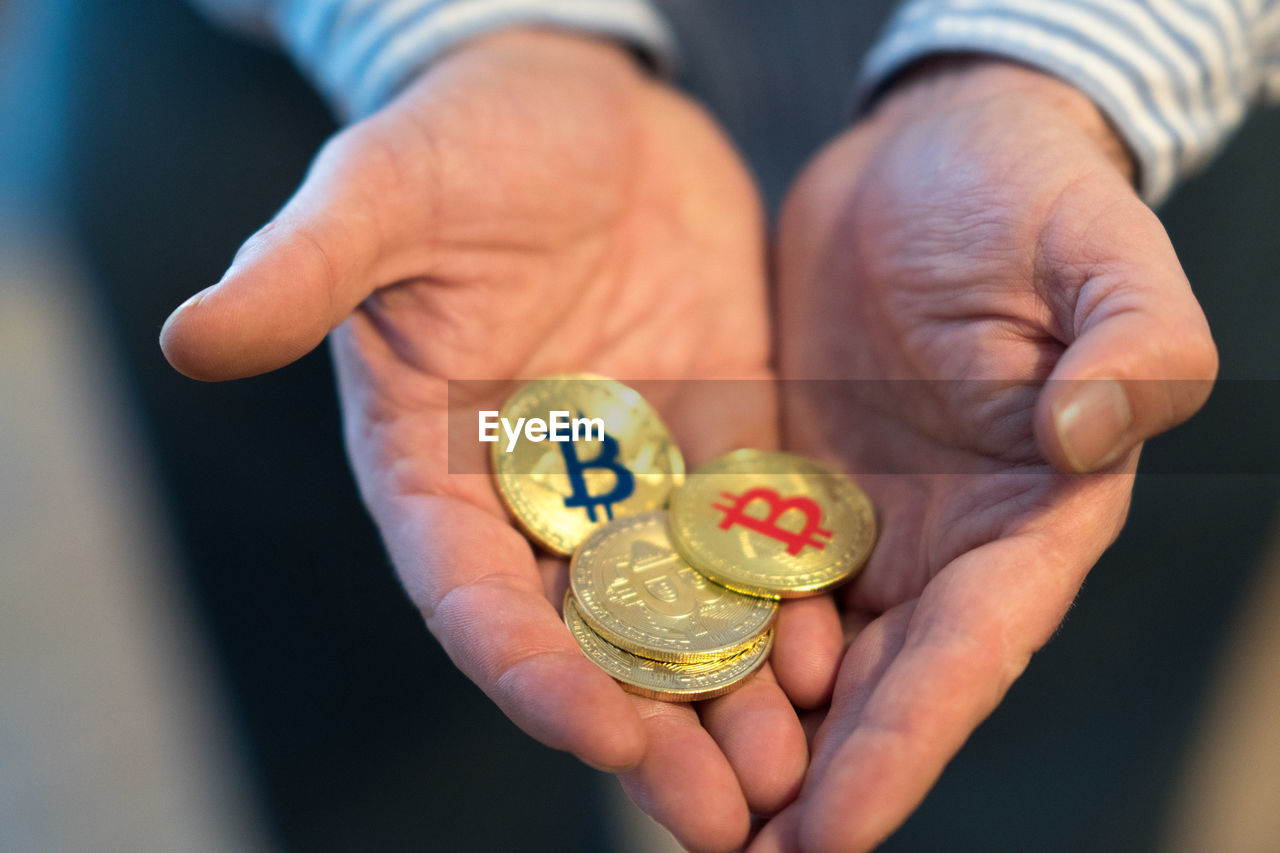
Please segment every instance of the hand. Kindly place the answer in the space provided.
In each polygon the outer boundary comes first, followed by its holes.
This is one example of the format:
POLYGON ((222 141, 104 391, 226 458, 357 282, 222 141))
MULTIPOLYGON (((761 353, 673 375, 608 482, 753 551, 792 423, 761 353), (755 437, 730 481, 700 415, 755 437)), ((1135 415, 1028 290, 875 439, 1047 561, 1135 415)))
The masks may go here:
MULTIPOLYGON (((300 190, 278 216, 244 245, 223 280, 174 312, 161 335, 165 354, 177 369, 198 379, 227 379, 279 368, 314 348, 331 330, 348 450, 361 489, 408 592, 452 660, 528 733, 597 767, 619 771, 631 797, 693 849, 726 849, 745 841, 750 811, 770 814, 795 796, 807 759, 804 736, 793 709, 768 671, 738 692, 695 708, 630 697, 582 655, 558 615, 566 577, 564 561, 538 557, 509 522, 487 475, 450 474, 446 451, 447 379, 527 379, 568 371, 590 371, 625 379, 764 378, 769 372, 761 206, 747 173, 715 125, 691 103, 644 75, 621 47, 547 32, 511 32, 475 41, 444 59, 381 112, 339 134, 321 151, 300 190)), ((688 403, 658 404, 694 463, 739 441, 776 441, 770 416, 762 434, 748 437, 711 433, 688 403)))
POLYGON ((1189 417, 1204 402, 1217 367, 1209 330, 1160 223, 1129 187, 1129 160, 1095 107, 1068 86, 1032 71, 990 60, 931 68, 898 86, 873 114, 822 151, 795 185, 781 218, 778 254, 780 367, 784 378, 848 380, 783 393, 784 435, 791 447, 831 459, 870 491, 880 513, 881 539, 865 571, 809 622, 804 639, 780 636, 773 661, 779 679, 798 704, 814 705, 812 760, 801 795, 757 835, 752 850, 856 851, 869 849, 893 831, 921 801, 946 764, 1058 626, 1090 567, 1118 534, 1126 514, 1140 441, 1189 417))

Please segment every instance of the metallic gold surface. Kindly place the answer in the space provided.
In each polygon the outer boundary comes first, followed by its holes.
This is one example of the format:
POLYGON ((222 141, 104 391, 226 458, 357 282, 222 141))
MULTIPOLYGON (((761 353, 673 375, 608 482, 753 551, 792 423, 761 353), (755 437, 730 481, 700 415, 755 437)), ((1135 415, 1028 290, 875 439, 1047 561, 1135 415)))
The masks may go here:
POLYGON ((724 660, 698 664, 685 664, 657 661, 632 654, 607 642, 592 630, 585 620, 572 595, 569 591, 565 598, 563 612, 566 623, 585 655, 630 692, 664 701, 689 702, 713 698, 729 692, 741 684, 764 664, 772 647, 773 631, 766 632, 744 651, 724 660))
POLYGON ((863 566, 871 552, 877 533, 875 514, 868 496, 847 477, 833 472, 813 460, 793 454, 740 449, 716 459, 699 469, 671 498, 670 536, 677 549, 696 569, 726 587, 755 595, 777 598, 812 596, 842 583, 863 566))
POLYGON ((523 386, 503 406, 499 415, 514 424, 519 417, 549 419, 551 411, 568 411, 572 417, 602 418, 607 438, 564 443, 521 439, 509 453, 504 440, 493 443, 491 458, 498 492, 512 516, 531 539, 552 553, 567 557, 591 531, 612 519, 663 508, 672 488, 683 481, 684 461, 665 424, 638 392, 616 381, 587 375, 565 375, 534 381, 523 386))
POLYGON ((574 554, 570 569, 570 586, 582 614, 593 630, 613 645, 646 658, 683 663, 720 660, 750 647, 771 625, 777 613, 777 602, 731 591, 708 580, 688 565, 669 541, 667 512, 655 512, 619 519, 591 533, 574 554))

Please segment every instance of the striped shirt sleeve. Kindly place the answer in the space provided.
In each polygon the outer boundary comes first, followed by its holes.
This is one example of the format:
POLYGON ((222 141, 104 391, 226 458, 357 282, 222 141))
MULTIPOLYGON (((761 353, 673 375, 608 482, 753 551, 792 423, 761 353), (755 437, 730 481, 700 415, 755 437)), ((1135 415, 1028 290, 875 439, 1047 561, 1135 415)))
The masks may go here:
POLYGON ((1249 106, 1258 98, 1280 99, 1280 0, 906 0, 864 63, 859 85, 860 100, 865 104, 895 73, 920 58, 943 52, 978 52, 1008 57, 1059 76, 1091 97, 1128 142, 1140 165, 1140 189, 1147 202, 1158 205, 1181 179, 1202 167, 1242 121, 1249 106))
POLYGON ((273 36, 289 50, 297 63, 343 117, 354 121, 381 107, 432 60, 462 42, 491 31, 519 25, 553 27, 615 38, 636 48, 661 71, 671 67, 675 50, 669 28, 647 0, 196 0, 216 18, 245 30, 273 36))

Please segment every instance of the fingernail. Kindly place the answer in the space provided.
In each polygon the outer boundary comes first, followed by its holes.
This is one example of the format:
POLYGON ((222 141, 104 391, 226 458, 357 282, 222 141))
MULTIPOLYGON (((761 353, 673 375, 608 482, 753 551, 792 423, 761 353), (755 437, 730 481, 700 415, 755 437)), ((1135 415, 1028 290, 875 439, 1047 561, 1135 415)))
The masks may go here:
POLYGON ((1125 434, 1134 420, 1122 383, 1112 379, 1095 379, 1081 382, 1065 399, 1054 405, 1054 424, 1060 444, 1072 469, 1078 472, 1094 471, 1112 461, 1124 448, 1125 434))

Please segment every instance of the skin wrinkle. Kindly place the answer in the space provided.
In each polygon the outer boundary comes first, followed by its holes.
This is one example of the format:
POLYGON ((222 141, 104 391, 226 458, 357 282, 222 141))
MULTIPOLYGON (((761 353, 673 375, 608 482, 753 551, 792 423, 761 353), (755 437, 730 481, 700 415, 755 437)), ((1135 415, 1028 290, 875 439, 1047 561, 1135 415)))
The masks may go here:
MULTIPOLYGON (((622 282, 629 273, 629 264, 618 260, 619 249, 607 241, 591 253, 593 257, 583 274, 577 278, 583 283, 584 298, 575 305, 572 318, 563 318, 559 325, 563 328, 571 329, 598 316, 605 317, 604 340, 614 341, 626 338, 621 332, 634 327, 634 314, 627 312, 625 319, 609 323, 622 312, 617 310, 601 311, 603 307, 615 305, 618 293, 623 291, 622 282), (585 287, 588 281, 607 281, 606 285, 596 289, 585 287)), ((547 362, 562 358, 563 355, 543 341, 536 351, 536 362, 547 362)), ((621 226, 621 217, 619 213, 613 227, 621 226)), ((602 354, 595 357, 609 358, 609 354, 602 354)))
MULTIPOLYGON (((417 363, 416 353, 417 345, 407 336, 401 333, 394 323, 387 318, 384 303, 388 299, 389 287, 374 292, 359 305, 356 310, 376 331, 378 336, 385 344, 388 356, 398 360, 407 367, 424 374, 429 373, 421 363, 417 363)), ((408 286, 432 286, 426 279, 412 282, 407 282, 408 286)), ((389 412, 389 407, 381 407, 389 412)))
POLYGON ((1041 479, 1052 477, 1059 478, 1064 477, 1046 463, 1042 462, 1037 465, 1029 466, 1029 472, 1023 480, 1027 485, 1005 498, 1005 503, 1030 503, 1019 513, 1003 519, 1003 526, 998 529, 993 539, 1001 539, 1029 533, 1028 523, 1043 513, 1053 509, 1053 504, 1046 499, 1054 490, 1042 488, 1041 479))
MULTIPOLYGON (((989 481, 983 484, 985 489, 994 493, 987 504, 980 508, 982 512, 997 514, 1003 513, 1010 533, 1016 532, 1015 525, 1019 525, 1032 515, 1032 510, 1040 507, 1039 496, 1058 491, 1061 486, 1061 476, 1046 462, 1042 460, 1021 466, 1011 467, 993 475, 989 481), (1033 502, 1028 507, 1027 501, 1033 502)), ((994 528, 991 537, 992 541, 1003 538, 1003 532, 994 528)))
POLYGON ((1082 185, 1097 179, 1095 172, 1087 171, 1080 174, 1063 186, 1049 206, 1044 225, 1037 234, 1034 245, 1032 281, 1047 306, 1054 321, 1049 330, 1064 346, 1081 337, 1084 328, 1079 321, 1079 292, 1090 279, 1089 274, 1078 271, 1075 281, 1065 280, 1065 271, 1072 268, 1075 251, 1074 245, 1066 254, 1056 247, 1065 240, 1078 242, 1062 234, 1066 232, 1079 236, 1082 230, 1078 227, 1064 227, 1062 223, 1075 221, 1065 211, 1066 204, 1075 204, 1074 196, 1082 185), (1062 321, 1070 307, 1072 294, 1076 294, 1076 304, 1070 325, 1062 321))
MULTIPOLYGON (((1000 363, 1007 362, 1000 344, 1008 343, 1031 351, 1037 347, 1036 336, 1021 335, 1018 322, 999 317, 939 322, 903 339, 904 348, 921 368, 920 373, 935 382, 944 384, 948 391, 938 403, 951 410, 957 394, 964 398, 963 390, 972 387, 971 383, 982 383, 988 387, 1000 389, 1003 394, 1040 379, 1034 374, 1018 376, 995 372, 1000 363), (984 346, 976 350, 960 348, 969 339, 964 333, 978 327, 983 328, 984 346), (935 365, 931 373, 924 373, 929 365, 935 365)), ((974 423, 967 424, 969 431, 986 428, 986 421, 976 418, 974 423)), ((974 435, 966 435, 963 440, 970 447, 984 443, 974 440, 974 435)), ((1043 361, 1041 356, 1030 363, 1033 368, 1043 361)))
MULTIPOLYGON (((943 540, 921 536, 920 571, 923 580, 912 585, 912 589, 919 590, 925 587, 942 572, 953 560, 971 548, 978 547, 992 540, 981 519, 1000 506, 975 507, 971 505, 961 514, 954 505, 948 506, 946 500, 930 500, 920 521, 919 527, 925 531, 946 530, 949 535, 943 540)), ((945 488, 940 485, 934 490, 941 493, 945 488)), ((971 487, 965 491, 975 490, 971 487)))
MULTIPOLYGON (((432 438, 447 435, 447 424, 428 430, 421 430, 416 426, 427 416, 448 413, 448 388, 445 380, 422 376, 416 383, 398 383, 385 389, 375 386, 377 393, 368 396, 366 404, 360 410, 371 418, 384 430, 383 434, 391 439, 399 438, 404 433, 432 438), (401 424, 409 424, 409 428, 401 428, 401 424)), ((399 362, 396 353, 389 351, 385 354, 386 362, 380 369, 406 372, 417 376, 416 372, 399 362)), ((370 331, 379 334, 375 324, 370 323, 370 331)), ((421 458, 421 452, 415 451, 415 456, 421 458)), ((388 341, 384 344, 389 348, 392 344, 388 341)), ((425 458, 435 458, 433 454, 425 458)))
MULTIPOLYGON (((1074 182, 1066 187, 1052 205, 1044 227, 1036 237, 1036 275, 1033 281, 1044 282, 1045 302, 1054 308, 1053 317, 1064 318, 1070 308, 1071 324, 1058 320, 1056 333, 1063 344, 1067 345, 1080 338, 1089 327, 1089 315, 1098 304, 1106 300, 1106 291, 1093 297, 1099 278, 1099 263, 1089 262, 1088 268, 1080 269, 1074 259, 1077 255, 1077 246, 1094 227, 1093 222, 1085 227, 1065 227, 1060 223, 1073 220, 1077 201, 1067 195, 1079 190, 1078 184, 1074 182), (1059 246, 1065 243, 1074 244, 1065 250, 1059 246), (1069 214, 1065 208, 1069 203, 1074 207, 1069 214)), ((1077 179, 1081 181, 1094 176, 1090 174, 1077 179)))
MULTIPOLYGON (((1021 270, 1009 270, 1011 264, 1021 265, 1021 250, 1015 247, 1001 248, 999 244, 1008 242, 1008 232, 1020 223, 1001 220, 1011 213, 996 207, 984 205, 982 209, 963 212, 963 208, 978 202, 967 198, 955 201, 956 213, 948 213, 945 204, 922 207, 919 213, 940 225, 946 224, 947 231, 933 230, 927 235, 927 241, 902 251, 907 260, 917 259, 917 266, 904 265, 904 272, 918 274, 943 274, 948 280, 955 275, 951 270, 939 271, 928 259, 959 244, 967 245, 971 254, 965 259, 966 263, 978 267, 965 277, 973 281, 991 277, 985 273, 987 269, 1001 271, 1005 276, 1017 278, 1022 276, 1021 270)), ((969 288, 952 294, 951 299, 966 300, 971 294, 969 288)), ((945 307, 947 300, 943 299, 937 309, 945 307)))
MULTIPOLYGON (((961 516, 955 517, 959 501, 948 507, 946 502, 931 497, 926 504, 926 510, 918 525, 924 529, 943 529, 953 533, 945 542, 937 542, 921 538, 921 562, 927 578, 935 577, 960 555, 999 539, 1000 528, 992 528, 985 519, 1022 503, 1023 499, 1035 493, 1041 486, 1038 477, 1030 476, 1020 477, 1011 475, 1003 480, 1007 485, 1005 490, 980 506, 964 501, 966 508, 961 516), (967 535, 960 536, 959 531, 969 531, 967 535)), ((965 474, 973 491, 992 488, 990 479, 975 480, 965 474)), ((1008 525, 1020 527, 1022 518, 1028 513, 1024 510, 1013 515, 1008 525)), ((931 484, 931 493, 943 492, 948 484, 939 481, 931 484)))
POLYGON ((584 660, 579 649, 553 648, 549 647, 540 649, 524 647, 512 661, 500 664, 501 673, 494 681, 494 692, 500 694, 513 694, 519 692, 510 684, 524 669, 537 664, 556 659, 570 661, 576 664, 584 660))
MULTIPOLYGON (((918 317, 921 325, 935 324, 940 325, 988 321, 1000 324, 1016 331, 1018 338, 1034 338, 1042 336, 1040 318, 1024 316, 1010 310, 998 311, 991 310, 985 306, 991 298, 1001 298, 1008 289, 1005 285, 992 286, 987 293, 979 284, 939 300, 939 305, 920 305, 918 317)), ((1030 309, 1036 304, 1026 300, 1025 308, 1030 309)))
MULTIPOLYGON (((1077 337, 1082 337, 1098 325, 1127 315, 1140 318, 1145 314, 1140 302, 1132 304, 1117 304, 1117 295, 1127 289, 1118 273, 1091 276, 1080 288, 1074 322, 1078 328, 1077 337)), ((1128 298, 1135 299, 1137 293, 1128 298)))
POLYGON ((977 411, 982 422, 989 424, 987 432, 998 448, 989 455, 1000 463, 1014 470, 1029 470, 1042 468, 1045 460, 1035 439, 1032 424, 1039 397, 1037 390, 1030 387, 1019 387, 1010 390, 1005 396, 1020 399, 1012 411, 987 413, 984 406, 978 404, 977 411))
MULTIPOLYGON (((496 270, 490 278, 473 280, 470 287, 451 286, 449 291, 433 287, 408 287, 394 295, 399 304, 386 306, 402 316, 420 317, 423 325, 429 322, 432 338, 430 345, 415 353, 411 365, 425 377, 467 377, 486 374, 483 364, 497 376, 511 376, 517 364, 527 363, 538 344, 530 340, 520 347, 514 346, 508 329, 486 319, 482 307, 499 296, 503 288, 496 270), (495 338, 505 344, 500 347, 493 346, 495 338)), ((541 282, 551 277, 542 263, 532 263, 526 266, 526 281, 541 282)), ((504 272, 510 264, 505 257, 501 263, 504 272)), ((411 337, 421 337, 415 328, 409 332, 411 337)))
MULTIPOLYGON (((380 268, 387 267, 394 271, 399 251, 394 251, 383 221, 382 206, 374 201, 385 193, 394 197, 405 182, 401 177, 403 171, 402 157, 386 139, 377 134, 366 133, 360 156, 368 158, 374 165, 369 168, 375 178, 357 183, 356 207, 360 212, 359 221, 370 223, 372 234, 371 274, 367 283, 370 293, 397 277, 392 272, 379 272, 380 268)), ((333 324, 338 325, 349 311, 341 314, 332 314, 333 324)))
MULTIPOLYGON (((450 608, 452 599, 460 595, 473 594, 478 591, 487 591, 493 588, 519 596, 536 594, 536 599, 545 602, 540 587, 535 589, 522 575, 515 574, 508 568, 496 568, 468 578, 453 585, 438 594, 432 591, 425 591, 426 598, 415 598, 414 602, 428 623, 448 622, 452 621, 450 608)), ((526 555, 520 554, 522 560, 526 555)))
MULTIPOLYGON (((902 419, 902 413, 885 401, 868 400, 864 398, 848 405, 851 410, 849 418, 844 419, 827 416, 828 421, 846 420, 851 423, 866 423, 871 416, 884 421, 893 421, 900 430, 918 439, 920 444, 928 444, 946 452, 944 459, 956 456, 968 459, 972 454, 968 436, 960 435, 937 424, 923 426, 912 421, 902 419)), ((932 465, 927 469, 921 469, 917 466, 910 466, 906 470, 924 473, 937 473, 956 472, 975 473, 972 467, 962 465, 953 471, 951 467, 940 461, 937 465, 932 465)), ((943 391, 938 391, 933 403, 947 412, 953 408, 951 399, 943 395, 943 391)), ((864 467, 850 469, 851 474, 877 473, 864 467)), ((983 465, 977 472, 985 471, 988 465, 983 465)), ((990 459, 981 459, 980 463, 989 463, 990 459)))
MULTIPOLYGON (((438 482, 439 478, 436 472, 418 460, 395 455, 397 448, 392 447, 384 454, 389 458, 385 465, 385 473, 379 480, 380 490, 388 500, 418 497, 429 497, 457 499, 491 515, 497 515, 497 507, 473 494, 472 489, 442 487, 438 482)), ((413 446, 414 442, 404 442, 408 446, 413 446)))
POLYGON ((423 498, 457 501, 469 507, 480 511, 498 521, 507 522, 508 517, 489 488, 487 475, 476 474, 455 476, 442 479, 439 471, 425 470, 419 462, 402 457, 388 464, 387 471, 392 480, 381 484, 385 490, 385 496, 388 501, 423 498))
MULTIPOLYGON (((603 265, 609 263, 603 259, 599 261, 599 264, 603 266, 603 265)), ((599 231, 599 229, 593 229, 593 231, 599 231)))
MULTIPOLYGON (((323 279, 326 285, 323 291, 327 300, 327 306, 322 317, 316 318, 323 323, 323 335, 332 329, 333 318, 339 316, 339 303, 337 292, 342 283, 336 264, 324 242, 317 238, 309 226, 303 225, 292 227, 292 232, 310 246, 324 270, 323 279)), ((344 310, 341 315, 346 316, 344 310)))
MULTIPOLYGON (((898 416, 897 412, 890 410, 888 404, 882 403, 878 405, 864 401, 849 404, 851 417, 856 412, 868 413, 885 421, 895 420, 898 416)), ((905 432, 929 441, 936 440, 933 435, 914 423, 902 423, 902 428, 905 432)), ((846 472, 854 476, 871 473, 884 473, 855 464, 851 467, 847 467, 846 472)), ((864 423, 870 415, 860 413, 856 418, 850 417, 846 422, 853 423, 864 423)), ((942 449, 961 451, 962 447, 948 446, 944 444, 942 449)), ((824 420, 831 422, 844 419, 828 417, 824 420)), ((861 460, 851 459, 855 463, 861 460)))

